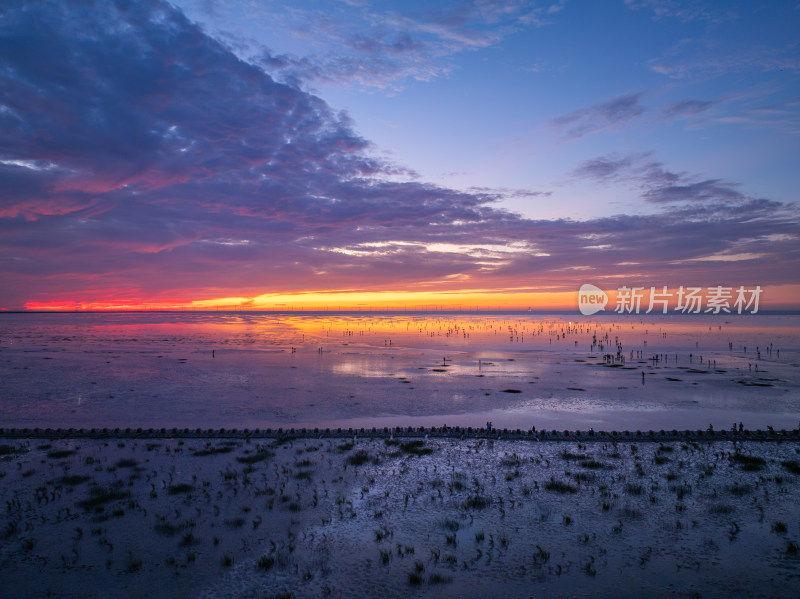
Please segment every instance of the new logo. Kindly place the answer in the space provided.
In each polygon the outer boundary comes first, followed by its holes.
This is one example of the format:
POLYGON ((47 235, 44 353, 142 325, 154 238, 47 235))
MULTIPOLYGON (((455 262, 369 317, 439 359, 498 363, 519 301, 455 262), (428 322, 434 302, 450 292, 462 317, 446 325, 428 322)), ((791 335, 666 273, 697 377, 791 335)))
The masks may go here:
POLYGON ((604 310, 608 300, 608 296, 604 291, 591 284, 583 284, 580 288, 578 294, 578 306, 581 314, 588 316, 604 310))

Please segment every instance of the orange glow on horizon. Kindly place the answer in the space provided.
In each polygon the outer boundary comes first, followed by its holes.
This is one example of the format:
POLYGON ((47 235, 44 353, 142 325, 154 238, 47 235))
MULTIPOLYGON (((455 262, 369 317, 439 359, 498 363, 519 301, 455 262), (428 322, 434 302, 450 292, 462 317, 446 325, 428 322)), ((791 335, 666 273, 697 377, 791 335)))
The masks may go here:
MULTIPOLYGON (((61 300, 25 302, 24 309, 30 311, 136 311, 159 310, 262 310, 269 311, 380 310, 399 311, 476 310, 480 311, 499 310, 523 310, 545 311, 577 309, 577 284, 574 291, 536 291, 529 289, 475 289, 455 291, 379 291, 321 290, 258 295, 254 297, 232 296, 194 300, 101 300, 72 302, 61 300)), ((761 296, 760 309, 799 310, 800 285, 766 286, 761 296)), ((606 311, 613 311, 617 289, 607 289, 609 300, 606 311)), ((642 311, 647 308, 647 302, 642 301, 642 311)))

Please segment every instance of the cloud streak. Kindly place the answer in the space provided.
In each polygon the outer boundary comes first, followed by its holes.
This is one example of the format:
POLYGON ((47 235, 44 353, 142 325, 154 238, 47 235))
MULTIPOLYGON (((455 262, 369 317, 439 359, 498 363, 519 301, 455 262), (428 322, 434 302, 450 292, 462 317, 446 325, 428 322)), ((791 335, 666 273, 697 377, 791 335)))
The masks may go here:
POLYGON ((651 160, 652 153, 643 153, 627 156, 607 155, 584 161, 577 166, 569 175, 576 179, 586 179, 605 184, 613 182, 630 182, 638 188, 642 199, 653 204, 704 203, 726 203, 730 206, 741 205, 760 199, 747 196, 738 190, 739 186, 735 183, 719 179, 704 179, 698 175, 687 173, 677 173, 669 170, 660 162, 651 160))
POLYGON ((223 31, 216 31, 215 36, 225 40, 244 59, 261 66, 279 80, 297 86, 305 86, 318 84, 353 85, 364 88, 391 91, 401 89, 410 81, 429 81, 446 76, 456 68, 454 58, 460 54, 495 46, 511 34, 527 29, 546 26, 562 4, 554 5, 552 12, 527 0, 510 0, 503 2, 460 2, 451 6, 438 7, 420 11, 391 9, 382 11, 367 4, 349 3, 348 10, 341 13, 332 11, 322 19, 319 13, 296 7, 289 8, 269 7, 251 11, 249 16, 269 31, 277 27, 298 37, 313 40, 318 49, 315 53, 301 56, 273 51, 262 39, 242 40, 223 31))
POLYGON ((637 118, 645 112, 645 108, 640 104, 641 93, 621 96, 605 102, 595 104, 587 108, 578 109, 556 118, 551 121, 551 125, 564 131, 564 137, 571 139, 575 139, 610 128, 615 128, 637 118))

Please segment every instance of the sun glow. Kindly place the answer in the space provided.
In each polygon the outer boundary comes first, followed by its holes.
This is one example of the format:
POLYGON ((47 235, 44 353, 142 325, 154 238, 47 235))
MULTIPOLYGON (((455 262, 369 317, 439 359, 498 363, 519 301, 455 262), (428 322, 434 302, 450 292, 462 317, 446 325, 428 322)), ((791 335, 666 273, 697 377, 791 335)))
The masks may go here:
MULTIPOLYGON (((355 289, 321 290, 261 294, 253 296, 227 296, 198 299, 179 298, 154 300, 127 298, 123 300, 118 298, 96 299, 88 301, 48 300, 32 300, 25 303, 24 308, 30 311, 136 311, 159 310, 253 310, 276 311, 437 311, 441 310, 484 311, 495 310, 506 311, 532 310, 536 311, 573 310, 577 307, 577 290, 581 283, 576 283, 573 290, 562 291, 551 288, 523 287, 496 288, 436 289, 369 291, 355 289)), ((760 305, 765 309, 795 309, 795 299, 800 293, 800 285, 765 286, 760 305)), ((617 290, 623 283, 609 277, 598 277, 600 286, 608 292, 611 303, 608 310, 613 310, 617 290)), ((677 293, 677 287, 670 286, 670 292, 677 293)), ((635 282, 631 276, 628 286, 635 282)))
POLYGON ((24 309, 34 311, 114 311, 137 310, 302 310, 408 310, 420 311, 451 310, 557 310, 573 308, 575 292, 561 292, 543 291, 530 288, 512 288, 508 289, 485 289, 408 291, 319 290, 289 293, 271 293, 250 297, 233 296, 195 300, 130 301, 100 300, 84 302, 54 301, 28 301, 24 309))

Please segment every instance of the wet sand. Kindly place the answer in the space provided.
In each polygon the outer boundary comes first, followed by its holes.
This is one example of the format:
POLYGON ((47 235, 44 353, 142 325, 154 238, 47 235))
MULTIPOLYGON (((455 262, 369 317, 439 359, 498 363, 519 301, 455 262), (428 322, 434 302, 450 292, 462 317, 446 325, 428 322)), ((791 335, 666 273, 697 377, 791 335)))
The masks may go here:
POLYGON ((800 582, 800 440, 796 431, 709 432, 548 432, 448 429, 431 430, 297 431, 177 431, 143 430, 3 431, 0 440, 0 578, 6 597, 341 597, 364 596, 409 597, 796 597, 800 582))

